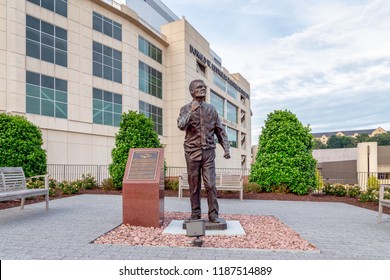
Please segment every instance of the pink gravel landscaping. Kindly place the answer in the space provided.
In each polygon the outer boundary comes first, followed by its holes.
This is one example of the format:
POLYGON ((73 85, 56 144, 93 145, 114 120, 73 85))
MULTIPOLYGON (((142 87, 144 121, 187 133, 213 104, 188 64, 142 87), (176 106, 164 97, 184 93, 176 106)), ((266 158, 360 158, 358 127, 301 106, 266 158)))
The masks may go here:
MULTIPOLYGON (((201 239, 204 241, 203 247, 214 248, 241 248, 271 250, 280 250, 317 251, 318 249, 304 239, 298 234, 290 228, 285 225, 275 217, 271 216, 241 215, 236 214, 234 215, 219 215, 226 220, 239 220, 246 234, 243 236, 206 236, 201 239)), ((118 244, 134 246, 159 246, 182 247, 192 247, 191 241, 194 239, 184 235, 162 234, 163 230, 167 227, 172 220, 183 220, 189 217, 190 213, 165 212, 165 217, 163 226, 159 228, 153 228, 134 226, 123 224, 95 240, 94 244, 118 244)))

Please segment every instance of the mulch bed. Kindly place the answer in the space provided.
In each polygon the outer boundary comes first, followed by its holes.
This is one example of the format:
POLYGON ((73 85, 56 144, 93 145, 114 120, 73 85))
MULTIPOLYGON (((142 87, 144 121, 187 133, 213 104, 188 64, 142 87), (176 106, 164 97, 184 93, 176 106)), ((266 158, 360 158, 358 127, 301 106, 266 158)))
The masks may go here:
MULTIPOLYGON (((367 202, 363 203, 358 200, 358 198, 346 197, 339 197, 331 195, 322 195, 312 194, 299 196, 291 193, 284 194, 276 193, 244 193, 244 200, 273 200, 296 201, 304 201, 327 202, 334 202, 345 203, 359 207, 376 211, 378 211, 378 202, 367 202)), ((99 188, 88 190, 83 190, 75 195, 86 194, 108 194, 121 195, 121 191, 114 190, 112 191, 104 191, 99 188)), ((231 199, 239 199, 239 192, 224 192, 218 191, 218 198, 231 199)), ((0 202, 0 210, 13 207, 20 207, 20 200, 15 200, 13 201, 6 201, 0 202)), ((44 197, 34 197, 27 199, 25 205, 44 201, 44 197)), ((165 190, 165 197, 177 197, 177 191, 171 190, 165 190)), ((54 197, 50 197, 50 200, 63 198, 71 195, 58 195, 54 197)), ((390 214, 390 207, 383 207, 383 213, 390 214)), ((184 191, 183 195, 188 197, 188 191, 184 191)), ((201 196, 205 197, 204 192, 201 196)))

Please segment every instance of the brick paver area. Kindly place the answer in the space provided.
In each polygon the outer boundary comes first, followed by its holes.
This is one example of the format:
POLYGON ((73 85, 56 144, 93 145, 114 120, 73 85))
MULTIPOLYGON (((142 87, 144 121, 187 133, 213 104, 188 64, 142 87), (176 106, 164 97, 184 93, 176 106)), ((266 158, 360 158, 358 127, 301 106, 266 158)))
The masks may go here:
MULTIPOLYGON (((377 224, 377 212, 341 203, 277 201, 237 200, 219 200, 221 213, 234 214, 273 215, 319 249, 320 253, 291 251, 287 252, 279 252, 263 250, 162 247, 157 247, 90 244, 94 239, 121 224, 122 218, 122 198, 118 195, 79 195, 50 201, 50 210, 45 212, 42 203, 27 206, 22 211, 18 208, 0 210, 0 259, 6 260, 25 259, 70 259, 74 260, 89 259, 93 260, 106 259, 118 260, 129 259, 245 259, 265 259, 274 260, 297 259, 333 259, 354 260, 379 259, 390 260, 390 215, 384 215, 382 224, 377 224)), ((165 211, 189 212, 189 199, 184 198, 165 197, 165 211)), ((207 209, 207 202, 202 200, 205 210, 207 209)))

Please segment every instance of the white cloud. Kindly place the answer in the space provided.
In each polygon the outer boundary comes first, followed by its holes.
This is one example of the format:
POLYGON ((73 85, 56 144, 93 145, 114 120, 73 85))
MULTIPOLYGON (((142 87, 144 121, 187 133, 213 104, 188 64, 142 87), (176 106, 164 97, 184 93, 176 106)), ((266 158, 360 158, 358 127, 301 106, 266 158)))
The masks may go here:
POLYGON ((182 1, 166 0, 165 3, 174 11, 177 6, 194 27, 210 42, 211 46, 222 58, 224 66, 232 73, 239 72, 251 83, 253 144, 257 144, 257 139, 268 113, 276 109, 287 109, 295 113, 304 125, 309 124, 314 132, 346 129, 373 128, 380 126, 390 131, 390 115, 387 101, 390 91, 390 38, 388 34, 390 23, 390 0, 293 0, 201 1, 182 1))

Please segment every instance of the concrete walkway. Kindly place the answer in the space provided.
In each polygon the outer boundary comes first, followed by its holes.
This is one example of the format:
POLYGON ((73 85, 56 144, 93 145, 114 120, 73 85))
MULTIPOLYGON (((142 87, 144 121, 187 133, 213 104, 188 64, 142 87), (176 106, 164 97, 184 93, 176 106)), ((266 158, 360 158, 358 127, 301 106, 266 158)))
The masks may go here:
MULTIPOLYGON (((292 251, 285 252, 245 249, 225 249, 133 246, 117 245, 98 245, 89 243, 99 236, 121 224, 122 216, 121 195, 79 195, 50 201, 50 209, 47 213, 43 203, 27 205, 23 211, 18 208, 0 210, 0 259, 14 260, 19 259, 49 259, 53 260, 70 259, 75 260, 88 259, 92 260, 107 259, 111 260, 200 259, 258 259, 281 260, 295 259, 300 260, 321 259, 364 260, 368 259, 381 260, 390 260, 390 215, 384 215, 382 224, 377 224, 377 212, 341 203, 243 200, 245 201, 219 199, 221 214, 242 214, 273 215, 319 249, 320 253, 292 251)), ((165 211, 190 212, 189 199, 166 197, 165 202, 165 211)), ((206 203, 203 199, 202 204, 207 209, 206 203)))

